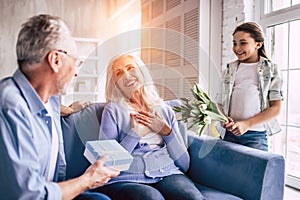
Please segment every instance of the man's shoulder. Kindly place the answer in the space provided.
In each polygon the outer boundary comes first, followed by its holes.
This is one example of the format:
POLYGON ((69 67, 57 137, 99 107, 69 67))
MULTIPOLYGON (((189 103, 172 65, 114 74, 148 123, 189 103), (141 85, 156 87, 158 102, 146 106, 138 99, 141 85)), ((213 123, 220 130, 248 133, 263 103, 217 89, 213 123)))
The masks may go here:
POLYGON ((19 88, 17 87, 15 83, 10 76, 9 78, 5 78, 0 81, 0 100, 1 108, 2 108, 9 105, 13 106, 17 104, 22 98, 19 88))
POLYGON ((13 84, 15 87, 14 81, 13 83, 12 77, 7 77, 0 80, 0 90, 1 88, 0 93, 1 94, 3 90, 4 90, 8 87, 12 86, 13 84))

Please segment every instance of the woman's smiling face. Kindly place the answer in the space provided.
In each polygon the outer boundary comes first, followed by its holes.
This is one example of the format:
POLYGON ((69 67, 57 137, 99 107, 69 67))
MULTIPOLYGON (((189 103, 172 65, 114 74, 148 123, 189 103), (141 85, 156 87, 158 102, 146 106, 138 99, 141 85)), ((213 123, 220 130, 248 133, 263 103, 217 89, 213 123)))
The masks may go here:
POLYGON ((233 36, 233 45, 232 49, 239 61, 246 63, 251 63, 259 61, 258 49, 262 46, 262 42, 257 42, 251 37, 250 33, 248 33, 241 31, 237 31, 233 36))
POLYGON ((136 62, 135 59, 129 56, 124 56, 126 57, 121 57, 120 59, 116 60, 112 68, 115 81, 115 85, 119 88, 125 97, 130 98, 132 93, 137 90, 142 86, 143 82, 143 77, 139 68, 139 67, 136 62))

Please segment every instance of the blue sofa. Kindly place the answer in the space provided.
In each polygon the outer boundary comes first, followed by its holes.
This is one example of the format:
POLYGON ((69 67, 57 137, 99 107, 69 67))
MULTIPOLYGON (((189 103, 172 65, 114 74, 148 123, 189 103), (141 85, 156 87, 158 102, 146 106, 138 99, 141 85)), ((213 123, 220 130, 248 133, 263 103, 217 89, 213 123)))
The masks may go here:
MULTIPOLYGON (((282 156, 261 151, 214 138, 202 136, 201 137, 189 135, 186 141, 188 146, 191 159, 190 167, 187 174, 195 183, 198 188, 208 200, 236 200, 240 199, 253 200, 282 200, 284 192, 285 160, 282 156)), ((91 140, 96 140, 98 136, 99 125, 105 103, 95 103, 80 112, 61 118, 67 165, 67 178, 73 178, 82 174, 90 164, 83 155, 85 142, 91 140)), ((91 192, 86 194, 87 199, 102 199, 91 192)), ((178 105, 178 101, 167 101, 171 106, 178 105)), ((178 122, 183 132, 185 128, 184 125, 178 122)))

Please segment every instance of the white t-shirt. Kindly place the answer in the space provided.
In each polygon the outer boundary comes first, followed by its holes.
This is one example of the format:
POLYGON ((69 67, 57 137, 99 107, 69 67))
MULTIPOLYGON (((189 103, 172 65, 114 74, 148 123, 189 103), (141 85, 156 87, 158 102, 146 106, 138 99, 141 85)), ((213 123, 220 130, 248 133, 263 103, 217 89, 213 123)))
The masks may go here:
POLYGON ((145 136, 140 139, 140 140, 141 145, 142 143, 146 143, 152 148, 154 148, 162 144, 163 142, 162 136, 157 133, 153 132, 150 132, 145 135, 145 136))
POLYGON ((47 115, 51 117, 52 125, 52 134, 51 151, 50 164, 48 174, 48 181, 53 181, 54 175, 55 172, 57 159, 59 147, 59 143, 57 130, 54 123, 53 116, 52 118, 53 114, 52 108, 49 102, 48 101, 45 105, 44 103, 46 110, 47 108, 48 113, 47 115))
MULTIPOLYGON (((232 94, 230 115, 235 121, 244 120, 254 116, 261 112, 261 106, 258 76, 257 71, 258 62, 254 63, 240 63, 236 73, 235 83, 232 94)), ((265 129, 262 123, 251 128, 251 130, 258 131, 264 131, 265 129)))

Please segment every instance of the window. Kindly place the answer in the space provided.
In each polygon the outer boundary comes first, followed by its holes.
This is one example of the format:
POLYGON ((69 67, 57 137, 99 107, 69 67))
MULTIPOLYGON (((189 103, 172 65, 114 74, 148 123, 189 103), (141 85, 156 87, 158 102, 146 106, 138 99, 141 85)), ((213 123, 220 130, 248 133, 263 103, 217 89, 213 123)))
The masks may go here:
POLYGON ((300 0, 268 0, 262 7, 266 14, 262 14, 260 21, 260 24, 265 28, 267 49, 272 61, 281 67, 284 80, 283 90, 284 94, 284 101, 282 105, 282 110, 279 118, 282 128, 282 133, 273 136, 270 140, 271 151, 274 153, 278 153, 284 155, 286 159, 286 184, 296 188, 300 189, 300 105, 298 102, 300 98, 300 88, 299 84, 300 70, 300 61, 298 57, 298 46, 300 43, 300 38, 297 36, 300 31, 300 0))
POLYGON ((294 5, 296 5, 300 3, 300 0, 270 0, 266 1, 266 3, 264 7, 265 7, 265 13, 269 13, 272 12, 286 8, 288 8, 294 5))

